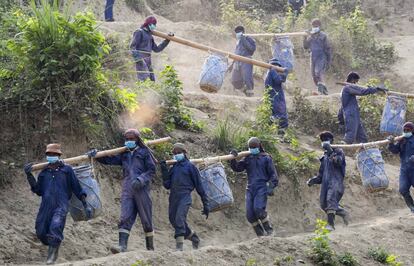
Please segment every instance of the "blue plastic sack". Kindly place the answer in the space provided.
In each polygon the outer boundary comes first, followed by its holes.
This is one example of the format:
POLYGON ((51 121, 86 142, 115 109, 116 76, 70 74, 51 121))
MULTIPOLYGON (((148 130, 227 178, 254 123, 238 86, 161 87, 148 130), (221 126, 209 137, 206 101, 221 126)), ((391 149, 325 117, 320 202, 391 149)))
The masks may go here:
POLYGON ((221 163, 215 163, 200 171, 202 185, 207 195, 207 199, 209 204, 209 211, 213 212, 221 210, 231 206, 234 202, 233 196, 227 180, 223 164, 221 163))
POLYGON ((373 192, 383 190, 387 188, 389 184, 388 178, 385 172, 385 168, 384 161, 381 154, 380 150, 377 148, 371 148, 369 149, 364 149, 358 153, 357 158, 357 167, 361 175, 363 185, 368 191, 373 192))
MULTIPOLYGON (((88 205, 93 209, 93 218, 95 218, 101 214, 102 210, 102 204, 100 198, 100 189, 96 179, 93 178, 92 166, 89 164, 85 165, 79 166, 73 168, 76 176, 78 179, 82 188, 87 194, 86 200, 88 205)), ((74 221, 87 221, 86 216, 82 202, 73 194, 70 201, 69 206, 69 211, 74 221)))
POLYGON ((220 55, 216 54, 212 54, 205 60, 200 77, 199 86, 200 84, 200 89, 206 92, 212 93, 216 93, 222 86, 228 67, 228 62, 227 57, 220 55))
POLYGON ((275 58, 279 60, 282 66, 282 67, 286 68, 290 71, 289 72, 293 69, 295 60, 293 51, 294 47, 294 46, 289 37, 285 36, 278 36, 274 38, 272 48, 272 52, 273 58, 275 58))
POLYGON ((386 133, 396 135, 401 135, 403 132, 403 124, 405 123, 405 119, 407 107, 407 101, 406 97, 402 96, 394 95, 389 95, 386 100, 385 106, 383 112, 382 118, 380 126, 380 133, 386 133))

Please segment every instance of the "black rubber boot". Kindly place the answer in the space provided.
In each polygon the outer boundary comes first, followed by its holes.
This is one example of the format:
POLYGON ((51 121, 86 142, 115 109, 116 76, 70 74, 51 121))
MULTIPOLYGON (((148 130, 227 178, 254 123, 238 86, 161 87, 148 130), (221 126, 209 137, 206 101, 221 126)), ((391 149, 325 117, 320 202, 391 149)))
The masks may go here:
POLYGON ((192 243, 192 246, 194 250, 197 250, 199 247, 200 240, 197 234, 195 233, 194 232, 190 239, 192 243))
POLYGON ((412 212, 414 213, 414 201, 410 194, 409 193, 404 195, 403 196, 403 197, 408 207, 411 211, 412 212))
POLYGON ((273 234, 273 229, 271 224, 270 221, 266 220, 268 221, 262 222, 263 227, 267 234, 269 236, 273 234))
POLYGON ((264 236, 264 230, 261 224, 259 222, 257 225, 253 226, 253 228, 257 236, 260 237, 264 236))
POLYGON ((49 265, 54 264, 56 261, 58 257, 59 246, 54 247, 50 246, 49 245, 48 251, 48 255, 46 264, 49 265))
POLYGON ((182 236, 178 237, 176 237, 176 251, 183 251, 184 237, 182 236))
POLYGON ((114 246, 110 248, 110 249, 113 254, 121 253, 122 252, 126 252, 127 250, 127 246, 128 242, 129 234, 124 232, 120 232, 119 235, 119 244, 118 246, 114 246))
POLYGON ((336 230, 335 229, 334 223, 335 219, 335 213, 329 213, 327 214, 328 222, 328 226, 327 224, 326 229, 328 229, 330 231, 336 230))
POLYGON ((153 237, 154 236, 148 236, 145 238, 146 242, 146 249, 152 251, 154 250, 153 237))
POLYGON ((349 215, 347 211, 343 209, 339 209, 341 210, 336 211, 336 215, 340 216, 343 220, 344 224, 347 226, 349 225, 349 221, 350 219, 349 215))

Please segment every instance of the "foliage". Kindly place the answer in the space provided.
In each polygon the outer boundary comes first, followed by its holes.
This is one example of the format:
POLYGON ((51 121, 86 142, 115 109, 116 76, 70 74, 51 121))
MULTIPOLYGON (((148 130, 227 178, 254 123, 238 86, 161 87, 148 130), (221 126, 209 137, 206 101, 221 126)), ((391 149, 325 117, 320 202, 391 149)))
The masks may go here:
MULTIPOLYGON (((169 142, 165 142, 167 143, 158 144, 150 148, 153 151, 156 158, 168 158, 170 157, 170 153, 172 149, 172 144, 169 142)), ((141 137, 145 143, 147 140, 152 140, 160 138, 151 128, 149 128, 143 127, 145 128, 140 128, 141 137)))
POLYGON ((199 122, 194 121, 189 110, 184 106, 183 101, 183 90, 182 83, 179 79, 176 71, 173 66, 166 65, 160 76, 161 82, 158 86, 154 86, 155 90, 157 90, 161 97, 162 102, 161 105, 161 120, 165 126, 167 131, 171 131, 176 128, 186 129, 195 132, 199 132, 203 130, 203 125, 199 122))
POLYGON ((142 260, 137 260, 136 262, 131 265, 132 266, 151 266, 152 264, 150 262, 146 262, 142 260))
POLYGON ((256 9, 250 11, 238 9, 235 4, 235 0, 231 0, 227 1, 225 0, 221 0, 220 2, 221 16, 222 24, 226 26, 231 29, 233 29, 239 25, 243 25, 248 32, 256 32, 261 29, 262 22, 257 18, 257 13, 256 9))
POLYGON ((402 263, 397 261, 397 257, 394 255, 389 253, 388 251, 381 247, 377 247, 375 248, 370 248, 368 252, 368 256, 374 260, 383 264, 385 264, 393 266, 399 266, 403 265, 402 263))
POLYGON ((355 259, 351 253, 347 252, 343 253, 345 254, 338 255, 338 259, 339 263, 340 263, 345 266, 356 266, 360 265, 356 259, 355 259))
POLYGON ((338 265, 338 261, 335 253, 330 246, 329 233, 331 232, 325 228, 327 224, 326 221, 320 220, 318 218, 315 233, 316 234, 311 240, 311 249, 309 253, 309 257, 315 264, 325 266, 333 266, 338 265))
POLYGON ((257 266, 258 264, 257 265, 257 260, 253 258, 250 258, 246 261, 245 266, 257 266))
POLYGON ((278 266, 283 266, 294 265, 295 263, 294 257, 290 255, 279 258, 275 258, 273 265, 278 266))

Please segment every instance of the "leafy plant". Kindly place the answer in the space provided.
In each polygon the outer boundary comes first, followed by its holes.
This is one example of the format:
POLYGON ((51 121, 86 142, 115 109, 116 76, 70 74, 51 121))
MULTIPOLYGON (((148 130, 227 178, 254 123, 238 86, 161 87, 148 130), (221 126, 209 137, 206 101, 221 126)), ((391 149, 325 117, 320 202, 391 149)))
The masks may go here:
POLYGON ((403 265, 402 262, 398 262, 397 260, 397 256, 394 255, 389 253, 389 252, 382 247, 378 247, 374 248, 370 248, 368 252, 368 256, 374 260, 383 264, 385 264, 393 266, 399 266, 403 265))
POLYGON ((152 266, 152 264, 148 262, 146 262, 142 260, 137 260, 136 262, 131 265, 132 266, 152 266))
POLYGON ((245 265, 248 266, 257 266, 258 264, 257 265, 257 260, 253 258, 249 258, 246 262, 245 265))
POLYGON ((273 263, 273 265, 278 266, 284 266, 293 265, 295 264, 294 257, 290 255, 280 258, 276 258, 273 263))
POLYGON ((309 257, 315 264, 325 266, 333 266, 338 265, 338 261, 335 253, 330 246, 329 235, 330 231, 326 229, 327 222, 319 219, 317 221, 315 233, 316 234, 311 240, 311 249, 309 253, 309 257))
POLYGON ((347 252, 345 252, 345 253, 338 256, 338 262, 345 266, 356 266, 360 265, 356 259, 355 259, 351 253, 347 252))

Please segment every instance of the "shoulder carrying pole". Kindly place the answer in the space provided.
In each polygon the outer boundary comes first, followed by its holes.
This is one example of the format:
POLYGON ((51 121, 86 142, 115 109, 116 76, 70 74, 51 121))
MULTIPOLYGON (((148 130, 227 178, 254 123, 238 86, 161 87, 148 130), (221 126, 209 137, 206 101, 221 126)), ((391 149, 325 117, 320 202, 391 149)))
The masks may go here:
POLYGON ((292 32, 290 33, 267 33, 249 34, 244 34, 245 36, 256 37, 289 37, 302 36, 306 36, 309 34, 305 32, 292 32))
MULTIPOLYGON (((365 148, 371 148, 379 146, 384 146, 390 143, 390 141, 388 140, 382 140, 380 141, 371 142, 367 143, 351 144, 335 145, 331 145, 332 148, 340 148, 346 150, 355 150, 365 148)), ((399 136, 394 138, 394 141, 400 141, 403 137, 404 136, 399 136)))
MULTIPOLYGON (((237 157, 236 157, 232 155, 228 155, 212 157, 197 159, 192 159, 189 161, 195 164, 203 164, 201 163, 209 164, 218 162, 223 161, 227 161, 240 158, 245 157, 251 154, 250 151, 242 151, 244 152, 239 152, 237 157)), ((174 160, 169 160, 165 162, 168 164, 166 165, 171 165, 176 163, 178 161, 174 160)))

